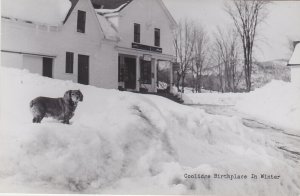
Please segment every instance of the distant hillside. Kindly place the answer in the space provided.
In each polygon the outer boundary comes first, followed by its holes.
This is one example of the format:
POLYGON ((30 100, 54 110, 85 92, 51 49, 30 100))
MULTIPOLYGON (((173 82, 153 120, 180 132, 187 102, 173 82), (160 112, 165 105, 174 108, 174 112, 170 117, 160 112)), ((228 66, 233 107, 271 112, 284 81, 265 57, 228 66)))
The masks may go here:
POLYGON ((253 88, 257 88, 263 86, 267 83, 268 83, 272 80, 277 80, 290 81, 290 69, 287 65, 287 60, 283 59, 279 59, 277 60, 268 61, 262 62, 255 62, 253 68, 252 78, 253 84, 253 88))
MULTIPOLYGON (((277 60, 268 61, 262 62, 254 62, 253 66, 252 79, 252 88, 253 90, 257 88, 259 88, 272 81, 273 80, 280 80, 288 82, 290 81, 290 69, 287 65, 288 60, 283 59, 279 59, 277 60)), ((205 90, 220 91, 220 80, 217 72, 216 72, 208 74, 204 75, 203 74, 203 78, 202 85, 205 90)), ((192 87, 194 82, 193 77, 191 73, 186 74, 186 87, 192 87)), ((238 86, 238 92, 243 92, 246 88, 244 76, 243 75, 238 86)), ((238 69, 242 69, 243 64, 242 66, 241 64, 238 69)), ((176 81, 176 76, 175 74, 174 81, 176 81)), ((164 81, 160 79, 159 79, 159 81, 164 81)))

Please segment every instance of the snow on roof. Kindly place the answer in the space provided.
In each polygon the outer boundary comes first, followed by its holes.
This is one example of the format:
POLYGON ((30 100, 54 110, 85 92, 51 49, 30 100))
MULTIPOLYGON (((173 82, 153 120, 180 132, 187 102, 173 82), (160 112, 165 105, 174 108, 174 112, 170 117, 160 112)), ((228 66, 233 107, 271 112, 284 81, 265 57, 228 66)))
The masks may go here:
POLYGON ((121 11, 128 3, 129 2, 125 3, 114 9, 95 9, 97 13, 101 14, 102 15, 106 14, 115 13, 121 11))
POLYGON ((47 24, 52 25, 58 25, 62 24, 67 14, 71 7, 71 2, 68 0, 2 0, 1 11, 1 15, 7 17, 20 19, 28 21, 47 24))
POLYGON ((112 23, 111 23, 103 16, 99 14, 97 14, 97 17, 100 24, 102 30, 105 36, 105 38, 112 40, 118 41, 116 40, 120 39, 118 38, 118 34, 117 30, 113 27, 112 23))
POLYGON ((127 3, 127 4, 131 2, 133 0, 91 0, 94 7, 96 9, 102 8, 107 9, 115 9, 126 3, 127 3))
POLYGON ((296 44, 295 47, 294 51, 291 58, 290 59, 288 65, 300 65, 300 42, 296 44))

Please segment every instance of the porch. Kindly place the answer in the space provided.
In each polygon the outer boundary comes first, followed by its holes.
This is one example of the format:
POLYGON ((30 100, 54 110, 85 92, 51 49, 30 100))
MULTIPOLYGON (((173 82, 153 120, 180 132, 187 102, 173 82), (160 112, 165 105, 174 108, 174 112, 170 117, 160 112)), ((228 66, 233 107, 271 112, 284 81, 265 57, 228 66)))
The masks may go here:
POLYGON ((173 56, 164 54, 146 51, 139 50, 130 48, 126 48, 118 47, 119 54, 118 59, 118 86, 119 90, 146 93, 157 93, 163 90, 168 91, 173 84, 173 71, 172 62, 174 58, 173 56), (161 67, 167 70, 162 77, 159 72, 159 71, 161 67), (159 79, 164 80, 159 82, 159 79))

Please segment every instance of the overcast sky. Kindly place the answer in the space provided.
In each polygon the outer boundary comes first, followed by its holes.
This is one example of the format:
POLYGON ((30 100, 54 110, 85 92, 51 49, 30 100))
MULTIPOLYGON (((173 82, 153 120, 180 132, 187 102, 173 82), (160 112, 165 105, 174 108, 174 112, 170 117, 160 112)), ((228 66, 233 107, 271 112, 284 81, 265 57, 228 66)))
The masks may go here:
MULTIPOLYGON (((300 1, 275 1, 267 7, 269 14, 265 21, 261 26, 259 30, 259 37, 255 54, 258 60, 263 61, 285 58, 289 58, 291 54, 290 54, 288 46, 288 39, 300 41, 300 1)), ((173 16, 177 21, 183 18, 189 18, 202 24, 213 38, 213 33, 218 25, 225 28, 231 25, 231 21, 224 9, 224 0, 163 0, 165 4, 173 16)))

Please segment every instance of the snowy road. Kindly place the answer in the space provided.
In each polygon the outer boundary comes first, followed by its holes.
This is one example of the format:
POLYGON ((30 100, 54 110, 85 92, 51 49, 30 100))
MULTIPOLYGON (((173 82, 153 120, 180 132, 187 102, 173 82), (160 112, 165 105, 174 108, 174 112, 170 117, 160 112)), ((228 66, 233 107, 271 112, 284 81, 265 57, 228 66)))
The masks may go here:
POLYGON ((216 115, 231 116, 235 116, 240 117, 244 125, 267 136, 277 149, 281 151, 287 159, 290 159, 296 162, 300 162, 300 135, 292 134, 285 130, 276 127, 271 125, 267 125, 267 123, 260 122, 259 120, 239 112, 235 109, 233 105, 210 105, 207 104, 203 105, 189 105, 192 107, 203 109, 210 114, 216 115))

